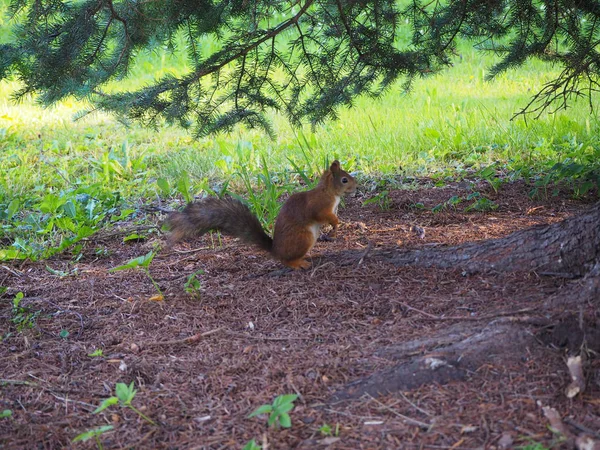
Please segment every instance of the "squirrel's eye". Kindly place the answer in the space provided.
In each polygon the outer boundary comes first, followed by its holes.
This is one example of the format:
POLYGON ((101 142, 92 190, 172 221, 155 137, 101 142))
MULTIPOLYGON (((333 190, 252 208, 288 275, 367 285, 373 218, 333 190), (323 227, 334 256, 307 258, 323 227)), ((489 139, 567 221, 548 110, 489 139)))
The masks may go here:
POLYGON ((343 177, 341 180, 341 182, 345 184, 345 183, 349 183, 347 182, 349 181, 347 177, 343 177))

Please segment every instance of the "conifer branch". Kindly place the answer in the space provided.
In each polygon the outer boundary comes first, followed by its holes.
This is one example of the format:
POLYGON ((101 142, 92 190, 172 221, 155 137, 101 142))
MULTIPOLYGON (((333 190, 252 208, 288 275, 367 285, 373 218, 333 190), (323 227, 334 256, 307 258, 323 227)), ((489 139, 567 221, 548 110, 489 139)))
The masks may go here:
POLYGON ((351 104, 357 95, 378 96, 401 77, 407 91, 415 78, 436 72, 451 63, 458 37, 473 38, 480 49, 496 52, 502 59, 490 70, 488 79, 534 58, 558 64, 564 70, 540 89, 516 115, 537 114, 568 106, 577 97, 586 96, 592 109, 596 92, 600 91, 599 1, 547 0, 413 0, 401 10, 397 0, 268 0, 215 2, 211 0, 79 0, 13 0, 11 11, 14 16, 14 41, 0 46, 0 79, 15 75, 23 84, 16 96, 39 92, 42 103, 50 104, 70 95, 88 98, 96 108, 154 126, 166 121, 194 128, 198 137, 219 130, 229 130, 239 122, 273 131, 264 114, 269 110, 282 110, 294 125, 337 117, 339 107, 351 104), (182 37, 192 69, 180 76, 168 75, 134 91, 106 89, 107 84, 126 76, 139 51, 157 43, 174 49, 176 38, 182 37), (398 38, 406 20, 412 32, 409 42, 400 46, 398 38), (216 36, 218 50, 206 50, 199 39, 216 36))

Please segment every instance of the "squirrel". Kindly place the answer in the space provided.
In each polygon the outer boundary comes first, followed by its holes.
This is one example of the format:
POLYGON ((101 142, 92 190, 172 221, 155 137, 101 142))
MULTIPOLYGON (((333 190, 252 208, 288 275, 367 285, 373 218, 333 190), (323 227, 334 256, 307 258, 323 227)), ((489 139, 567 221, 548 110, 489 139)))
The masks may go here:
POLYGON ((356 192, 357 183, 351 175, 341 169, 339 161, 335 160, 323 174, 318 184, 314 189, 293 194, 283 205, 275 223, 273 238, 266 234, 257 218, 244 203, 232 198, 208 197, 202 200, 190 203, 180 212, 171 213, 168 221, 171 231, 171 242, 202 234, 211 230, 218 230, 224 234, 232 235, 267 252, 285 265, 294 269, 307 269, 311 264, 304 258, 318 240, 321 225, 330 224, 333 228, 329 234, 329 238, 335 238, 339 222, 336 212, 342 195, 356 192))

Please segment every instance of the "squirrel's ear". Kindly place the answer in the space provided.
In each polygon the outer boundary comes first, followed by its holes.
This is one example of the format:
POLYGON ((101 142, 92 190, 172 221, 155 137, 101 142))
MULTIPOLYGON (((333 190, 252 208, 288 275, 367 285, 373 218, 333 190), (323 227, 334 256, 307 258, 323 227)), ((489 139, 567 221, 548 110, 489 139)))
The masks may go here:
POLYGON ((334 160, 330 167, 330 171, 333 173, 338 172, 340 169, 340 164, 338 160, 334 160))

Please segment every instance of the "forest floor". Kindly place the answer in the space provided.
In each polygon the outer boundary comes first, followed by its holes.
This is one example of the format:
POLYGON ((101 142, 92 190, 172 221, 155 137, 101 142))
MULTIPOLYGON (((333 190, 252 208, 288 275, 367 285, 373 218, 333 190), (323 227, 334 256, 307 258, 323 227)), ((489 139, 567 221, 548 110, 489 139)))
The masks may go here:
MULTIPOLYGON (((98 437, 104 448, 241 449, 251 439, 268 449, 520 448, 560 447, 557 437, 550 431, 541 406, 553 406, 571 426, 600 431, 600 378, 590 382, 586 392, 569 401, 564 392, 569 380, 563 350, 541 346, 514 349, 523 356, 512 364, 486 364, 464 380, 342 402, 332 401, 333 395, 349 383, 398 363, 384 356, 386 347, 431 335, 455 323, 502 315, 508 311, 531 310, 572 280, 534 273, 465 274, 460 271, 394 266, 369 256, 379 249, 411 249, 497 238, 534 225, 556 222, 586 209, 594 198, 575 200, 565 193, 531 200, 524 184, 503 185, 497 194, 490 190, 484 192, 500 206, 493 212, 464 212, 464 204, 435 213, 430 209, 454 196, 468 196, 464 186, 456 183, 445 186, 390 191, 384 210, 374 202, 364 206, 360 198, 348 198, 338 214, 343 222, 335 242, 319 242, 312 251, 312 269, 282 273, 280 264, 232 239, 207 236, 169 247, 163 235, 154 234, 144 241, 123 243, 123 234, 113 231, 96 234, 86 242, 83 258, 75 262, 68 252, 45 261, 4 263, 0 267, 0 286, 10 287, 0 298, 0 327, 4 339, 0 346, 0 410, 12 409, 12 417, 0 419, 0 449, 95 448, 96 442, 70 443, 77 434, 106 424, 115 427, 98 437), (291 415, 292 428, 268 428, 263 416, 247 418, 252 411, 282 394, 299 394, 291 415), (131 404, 157 423, 149 424, 132 410, 114 405, 95 415, 96 406, 114 393, 115 382, 133 383, 138 391, 131 404), (152 300, 156 290, 144 272, 136 269, 111 273, 107 270, 150 251, 157 241, 163 246, 150 265, 150 273, 165 294, 164 300, 152 300), (201 269, 199 295, 188 294, 183 287, 189 275, 201 269), (18 312, 30 315, 31 328, 17 329, 13 320, 18 312), (19 291, 25 295, 16 312, 12 300, 19 291), (424 235, 414 232, 412 226, 422 227, 424 235), (101 348, 102 356, 89 356, 101 348)), ((590 373, 600 373, 597 359, 590 373)))

